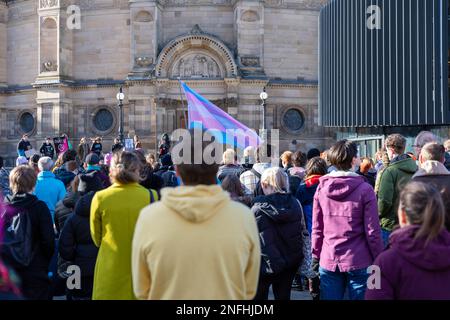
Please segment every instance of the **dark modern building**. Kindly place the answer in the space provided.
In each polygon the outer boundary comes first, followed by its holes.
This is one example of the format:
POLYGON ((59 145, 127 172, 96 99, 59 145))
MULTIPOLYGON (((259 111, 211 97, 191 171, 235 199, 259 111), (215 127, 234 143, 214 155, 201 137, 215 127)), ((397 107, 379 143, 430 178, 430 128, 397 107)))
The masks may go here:
POLYGON ((386 134, 396 132, 404 134, 411 145, 415 135, 422 130, 428 130, 445 139, 450 137, 449 75, 450 63, 450 40, 449 23, 450 15, 449 0, 332 0, 320 12, 319 65, 319 121, 322 126, 335 128, 338 138, 350 138, 361 142, 361 154, 373 154, 381 145, 386 134))

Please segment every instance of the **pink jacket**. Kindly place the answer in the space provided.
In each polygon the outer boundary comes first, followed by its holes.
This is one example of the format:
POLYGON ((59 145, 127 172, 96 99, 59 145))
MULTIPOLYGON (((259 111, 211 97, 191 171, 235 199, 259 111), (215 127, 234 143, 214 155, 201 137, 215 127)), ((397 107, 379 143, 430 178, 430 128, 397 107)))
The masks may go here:
POLYGON ((367 183, 363 177, 351 172, 337 171, 320 178, 320 182, 314 198, 312 233, 312 257, 320 260, 320 266, 329 271, 335 271, 338 267, 340 272, 348 272, 365 268, 371 265, 383 248, 380 224, 378 214, 376 197, 372 187, 367 183))

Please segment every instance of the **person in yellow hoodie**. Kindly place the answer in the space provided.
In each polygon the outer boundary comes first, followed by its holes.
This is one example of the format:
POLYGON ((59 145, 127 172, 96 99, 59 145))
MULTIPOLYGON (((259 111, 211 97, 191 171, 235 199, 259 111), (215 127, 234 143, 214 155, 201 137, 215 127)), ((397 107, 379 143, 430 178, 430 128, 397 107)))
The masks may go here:
MULTIPOLYGON (((221 189, 216 180, 218 165, 207 165, 204 160, 202 164, 179 163, 176 167, 177 176, 183 181, 181 187, 162 189, 162 200, 143 209, 136 225, 132 248, 132 272, 134 292, 138 299, 185 300, 236 300, 253 299, 257 289, 260 265, 260 248, 258 231, 255 218, 247 207, 237 202, 232 201, 229 194, 221 189)), ((193 140, 182 141, 183 152, 190 151, 193 158, 195 153, 202 153, 206 145, 199 144, 199 150, 194 150, 193 140)), ((190 137, 194 136, 193 129, 190 137)))
POLYGON ((140 168, 140 163, 135 154, 127 152, 114 154, 111 165, 110 175, 113 185, 107 189, 96 193, 91 204, 90 224, 92 239, 99 250, 94 273, 93 300, 135 300, 133 291, 131 275, 131 246, 135 225, 141 210, 151 202, 150 192, 138 184, 140 168))

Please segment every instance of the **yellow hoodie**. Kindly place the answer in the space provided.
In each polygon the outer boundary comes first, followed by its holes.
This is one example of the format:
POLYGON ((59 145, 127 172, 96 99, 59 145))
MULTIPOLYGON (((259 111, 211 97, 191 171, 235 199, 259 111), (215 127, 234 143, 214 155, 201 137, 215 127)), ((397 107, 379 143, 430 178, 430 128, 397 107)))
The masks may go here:
POLYGON ((132 245, 132 274, 134 291, 137 299, 210 300, 252 299, 256 293, 260 268, 260 250, 258 229, 253 215, 247 207, 231 200, 229 195, 216 185, 210 186, 199 185, 162 189, 162 202, 155 203, 143 209, 137 222, 132 245))

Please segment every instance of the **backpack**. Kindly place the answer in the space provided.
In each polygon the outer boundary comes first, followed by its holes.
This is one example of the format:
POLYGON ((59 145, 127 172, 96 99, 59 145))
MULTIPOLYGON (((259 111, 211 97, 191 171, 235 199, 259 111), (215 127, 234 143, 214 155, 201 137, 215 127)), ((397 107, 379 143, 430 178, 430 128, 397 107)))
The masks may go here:
POLYGON ((261 174, 253 168, 250 170, 259 180, 256 185, 255 189, 253 193, 253 196, 256 197, 262 195, 264 195, 264 193, 262 189, 260 179, 261 181, 261 174))
POLYGON ((36 250, 33 241, 33 234, 31 220, 26 209, 21 208, 19 212, 12 216, 6 217, 6 211, 3 211, 2 218, 5 219, 3 228, 4 230, 4 235, 1 244, 3 255, 9 258, 13 262, 22 267, 26 267, 29 266, 34 257, 36 250))

